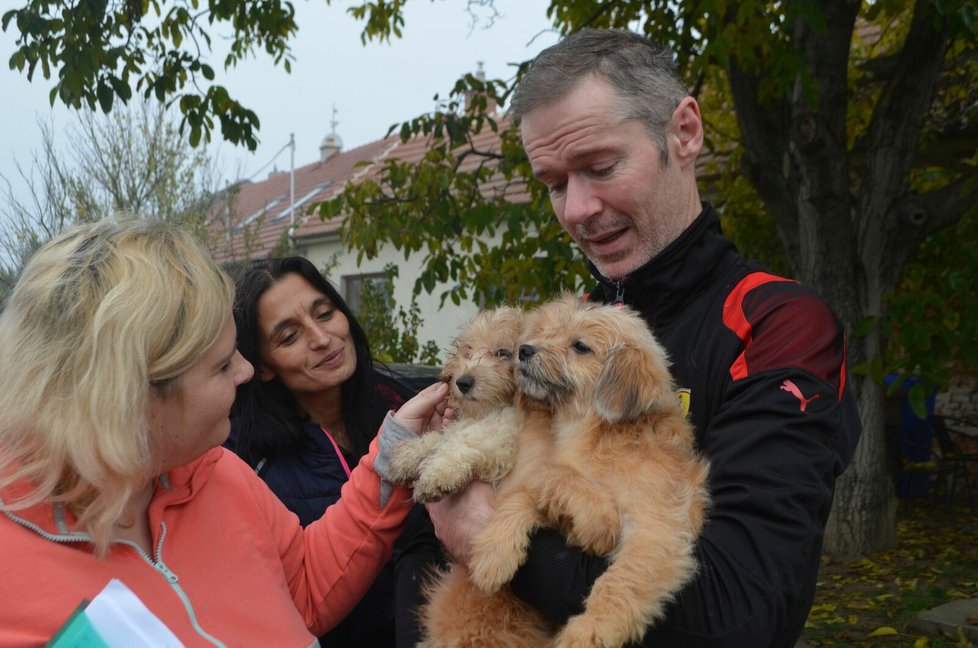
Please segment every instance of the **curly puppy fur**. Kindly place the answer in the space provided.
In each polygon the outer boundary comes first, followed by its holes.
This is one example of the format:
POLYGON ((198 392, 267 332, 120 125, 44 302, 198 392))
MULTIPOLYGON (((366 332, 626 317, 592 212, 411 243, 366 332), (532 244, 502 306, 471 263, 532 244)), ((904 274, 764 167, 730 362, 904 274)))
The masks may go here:
MULTIPOLYGON (((432 432, 398 446, 393 453, 391 471, 395 481, 414 484, 414 496, 417 501, 432 501, 463 487, 475 478, 496 484, 509 472, 515 460, 518 434, 523 422, 523 411, 514 406, 516 387, 516 351, 523 323, 523 313, 519 309, 505 307, 480 313, 455 340, 453 351, 441 376, 451 386, 449 399, 459 418, 442 432, 432 432)), ((433 575, 425 587, 426 602, 419 611, 424 637, 420 648, 539 648, 549 642, 550 630, 541 616, 517 600, 507 588, 488 594, 473 586, 464 567, 453 563, 446 570, 433 575), (497 639, 501 626, 511 641, 497 639), (459 623, 460 611, 465 621, 459 623)))
POLYGON ((510 306, 481 312, 454 341, 454 351, 447 361, 440 378, 450 385, 449 400, 458 418, 442 432, 431 432, 396 446, 392 456, 390 478, 398 483, 413 483, 415 500, 421 502, 434 501, 463 487, 476 478, 495 484, 511 469, 516 453, 516 436, 522 424, 522 412, 514 406, 516 386, 516 350, 523 323, 523 312, 510 306))
MULTIPOLYGON (((686 421, 668 369, 667 356, 640 317, 626 309, 589 304, 567 297, 544 305, 529 315, 519 352, 518 401, 528 415, 519 436, 517 464, 499 487, 494 513, 487 527, 475 537, 469 578, 483 593, 508 592, 506 586, 526 557, 530 534, 540 526, 559 528, 571 542, 589 552, 610 557, 610 567, 594 583, 581 614, 572 617, 550 642, 531 644, 538 646, 613 648, 641 639, 649 626, 661 617, 666 604, 695 572, 694 543, 702 527, 708 500, 706 485, 708 463, 695 452, 692 428, 686 421)), ((471 609, 458 609, 454 622, 460 626, 471 625, 480 614, 471 609)), ((492 645, 510 645, 498 632, 492 645)))

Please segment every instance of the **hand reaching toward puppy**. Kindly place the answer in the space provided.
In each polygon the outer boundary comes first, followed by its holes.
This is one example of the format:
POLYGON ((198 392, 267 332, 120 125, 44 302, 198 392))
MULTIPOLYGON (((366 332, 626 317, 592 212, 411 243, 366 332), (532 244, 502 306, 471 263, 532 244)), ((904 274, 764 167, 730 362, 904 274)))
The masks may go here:
POLYGON ((394 419, 403 426, 420 435, 430 431, 438 431, 443 429, 446 423, 454 419, 454 413, 448 405, 448 385, 442 382, 431 384, 401 406, 394 415, 394 419))
POLYGON ((396 413, 390 414, 385 419, 377 438, 379 449, 373 463, 373 468, 381 478, 380 504, 384 507, 393 491, 395 481, 390 474, 391 456, 394 447, 410 439, 417 439, 419 435, 431 430, 441 430, 453 416, 447 402, 448 386, 444 383, 436 383, 426 388, 402 405, 396 413))

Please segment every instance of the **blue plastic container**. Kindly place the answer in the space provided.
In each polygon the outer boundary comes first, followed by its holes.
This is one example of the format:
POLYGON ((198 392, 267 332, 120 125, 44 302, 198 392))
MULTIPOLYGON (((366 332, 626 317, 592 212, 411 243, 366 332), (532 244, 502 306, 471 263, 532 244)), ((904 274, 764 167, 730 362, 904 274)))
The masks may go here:
MULTIPOLYGON (((934 414, 936 392, 929 395, 925 400, 926 417, 922 419, 917 416, 910 404, 907 393, 911 387, 919 382, 919 378, 911 376, 904 381, 897 393, 890 397, 900 399, 899 435, 901 456, 911 462, 926 462, 931 460, 934 439, 933 426, 930 419, 934 414)), ((896 479, 896 488, 897 496, 902 499, 916 498, 926 496, 931 476, 928 472, 898 472, 896 479)), ((885 387, 889 387, 897 377, 889 374, 885 380, 885 387)))

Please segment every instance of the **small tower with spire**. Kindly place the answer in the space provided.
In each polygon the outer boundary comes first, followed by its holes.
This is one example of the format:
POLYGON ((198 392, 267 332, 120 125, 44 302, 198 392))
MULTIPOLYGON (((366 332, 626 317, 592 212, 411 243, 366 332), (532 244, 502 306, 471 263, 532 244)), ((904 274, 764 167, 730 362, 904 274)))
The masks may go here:
MULTIPOLYGON (((466 112, 471 111, 471 103, 476 95, 481 95, 486 96, 487 102, 486 113, 491 114, 496 112, 497 108, 496 102, 488 97, 485 92, 481 92, 470 90, 466 92, 464 105, 466 112)), ((486 76, 483 61, 477 61, 477 69, 473 76, 482 83, 486 83, 486 76)))
POLYGON ((336 126, 339 124, 336 118, 337 114, 337 110, 334 103, 332 106, 331 132, 325 136, 321 143, 319 148, 321 161, 324 162, 342 149, 342 140, 336 132, 336 126))

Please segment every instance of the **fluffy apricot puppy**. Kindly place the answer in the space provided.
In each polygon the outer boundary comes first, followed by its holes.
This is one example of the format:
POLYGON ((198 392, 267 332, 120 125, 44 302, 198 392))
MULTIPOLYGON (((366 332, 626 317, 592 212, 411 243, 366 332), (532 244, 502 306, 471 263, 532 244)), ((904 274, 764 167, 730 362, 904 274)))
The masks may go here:
POLYGON ((675 390, 666 355, 641 318, 627 309, 584 303, 569 297, 543 305, 529 316, 519 348, 518 400, 528 416, 520 434, 517 464, 499 488, 494 514, 486 528, 474 538, 470 580, 485 593, 501 592, 525 559, 531 533, 541 525, 560 529, 572 544, 610 559, 610 567, 595 581, 583 610, 557 632, 552 645, 562 648, 613 648, 641 639, 648 627, 661 617, 666 604, 695 572, 694 543, 701 530, 708 501, 706 486, 708 464, 694 449, 694 437, 675 390))
POLYGON ((475 478, 496 484, 511 468, 516 455, 516 436, 522 424, 522 412, 513 405, 516 388, 516 350, 523 321, 522 310, 510 307, 501 307, 479 313, 454 341, 454 349, 440 377, 450 385, 449 399, 458 419, 440 432, 432 432, 397 446, 392 456, 390 474, 394 481, 413 484, 415 501, 424 502, 433 501, 462 488, 475 478))
MULTIPOLYGON (((515 357, 523 319, 522 310, 504 307, 480 313, 456 339, 442 376, 450 385, 450 401, 459 418, 440 432, 431 432, 395 447, 389 473, 396 481, 413 484, 416 501, 432 501, 460 489, 476 478, 496 484, 509 473, 516 456, 517 436, 523 421, 522 411, 513 405, 516 388, 515 357)), ((483 592, 472 584, 463 565, 451 564, 448 569, 433 575, 425 589, 426 602, 419 611, 424 638, 418 648, 540 648, 550 640, 550 632, 542 616, 521 602, 506 587, 492 593, 483 592)))

